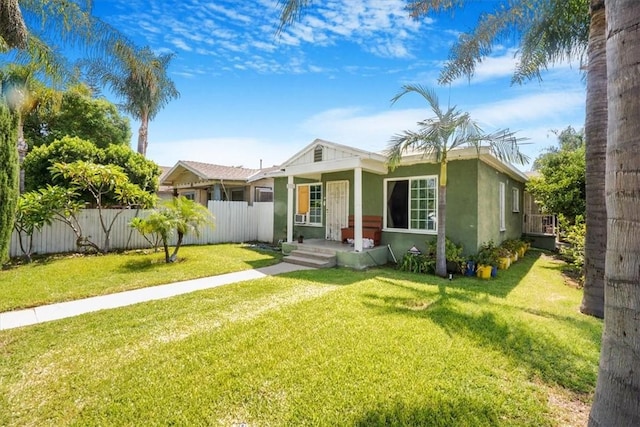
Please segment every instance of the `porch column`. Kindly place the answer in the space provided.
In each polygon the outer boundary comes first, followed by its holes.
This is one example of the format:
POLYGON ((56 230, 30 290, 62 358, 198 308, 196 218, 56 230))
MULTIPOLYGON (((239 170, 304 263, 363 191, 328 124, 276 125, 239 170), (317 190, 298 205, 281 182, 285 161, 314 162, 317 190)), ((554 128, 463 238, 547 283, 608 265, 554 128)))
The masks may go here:
POLYGON ((362 204, 363 200, 362 193, 362 167, 358 167, 354 169, 354 242, 354 250, 360 253, 363 249, 362 215, 362 204))
POLYGON ((293 242, 294 211, 294 191, 295 187, 293 175, 289 175, 287 185, 287 242, 293 242))

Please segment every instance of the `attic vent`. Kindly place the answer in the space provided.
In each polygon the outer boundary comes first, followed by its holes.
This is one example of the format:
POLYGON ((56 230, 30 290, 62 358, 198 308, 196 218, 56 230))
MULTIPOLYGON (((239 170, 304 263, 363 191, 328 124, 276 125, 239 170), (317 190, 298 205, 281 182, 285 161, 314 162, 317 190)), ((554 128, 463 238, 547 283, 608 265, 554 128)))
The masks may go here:
POLYGON ((314 152, 314 162, 321 162, 323 159, 323 146, 319 145, 315 147, 314 152))

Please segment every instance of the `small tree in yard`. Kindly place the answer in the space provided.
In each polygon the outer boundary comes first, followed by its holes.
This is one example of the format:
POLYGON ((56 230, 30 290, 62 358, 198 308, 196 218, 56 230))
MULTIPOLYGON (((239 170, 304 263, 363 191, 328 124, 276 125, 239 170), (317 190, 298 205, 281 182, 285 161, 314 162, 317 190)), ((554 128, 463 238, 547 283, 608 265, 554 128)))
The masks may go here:
POLYGON ((164 250, 166 263, 171 263, 176 261, 178 251, 181 246, 184 236, 191 232, 199 236, 199 227, 208 223, 212 223, 213 218, 207 208, 192 200, 187 199, 183 196, 179 196, 166 203, 146 218, 142 220, 135 220, 130 224, 144 235, 154 233, 160 236, 164 250), (177 236, 177 241, 172 254, 169 253, 169 240, 175 233, 177 236))
POLYGON ((125 210, 118 211, 109 222, 105 217, 104 209, 117 206, 109 206, 105 199, 105 195, 115 194, 115 202, 119 208, 147 208, 154 205, 155 199, 153 195, 140 189, 137 185, 130 183, 127 176, 120 167, 112 165, 102 165, 81 161, 77 161, 69 164, 57 163, 51 168, 53 175, 60 175, 71 181, 72 190, 89 192, 93 199, 93 203, 98 210, 101 227, 104 233, 104 241, 101 251, 107 253, 110 249, 110 234, 116 220, 125 210))
POLYGON ((18 233, 18 243, 26 261, 31 262, 33 247, 33 233, 37 230, 41 230, 43 226, 52 222, 54 217, 54 211, 48 202, 45 192, 30 192, 22 195, 18 200, 14 228, 18 233), (23 235, 26 235, 27 241, 23 241, 23 235))

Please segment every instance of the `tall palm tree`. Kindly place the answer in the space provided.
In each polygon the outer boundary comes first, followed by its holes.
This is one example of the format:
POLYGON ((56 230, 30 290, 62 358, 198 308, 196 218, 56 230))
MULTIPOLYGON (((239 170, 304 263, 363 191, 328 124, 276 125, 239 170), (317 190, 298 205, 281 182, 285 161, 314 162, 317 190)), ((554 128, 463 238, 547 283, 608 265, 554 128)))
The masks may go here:
POLYGON ((443 277, 447 275, 445 254, 446 234, 446 199, 448 154, 454 149, 471 146, 479 150, 481 146, 488 145, 499 159, 510 162, 527 163, 527 157, 519 151, 518 143, 522 138, 518 139, 508 130, 499 130, 490 134, 484 133, 477 122, 471 119, 470 115, 457 110, 455 106, 443 110, 440 106, 436 92, 418 85, 405 85, 401 91, 391 99, 392 105, 407 93, 417 93, 425 99, 434 113, 435 117, 418 122, 419 131, 405 131, 393 137, 390 142, 387 151, 389 165, 394 169, 400 162, 402 155, 408 151, 416 151, 423 152, 425 156, 434 156, 440 167, 438 193, 436 268, 436 274, 443 277))
POLYGON ((606 0, 606 17, 608 32, 606 46, 608 93, 608 142, 606 159, 607 246, 605 276, 605 318, 597 386, 589 419, 589 426, 640 426, 640 338, 640 198, 638 194, 638 178, 640 174, 640 131, 640 81, 637 77, 640 73, 640 34, 637 30, 640 23, 640 3, 635 0, 606 0))
POLYGON ((117 43, 114 52, 117 58, 117 66, 101 60, 91 61, 85 64, 90 78, 108 87, 118 96, 124 99, 123 109, 140 122, 137 152, 146 156, 148 141, 148 129, 149 123, 166 104, 180 95, 173 81, 167 76, 167 69, 174 54, 164 54, 156 55, 148 46, 137 50, 126 44, 117 43))
POLYGON ((588 58, 586 80, 586 103, 585 130, 586 152, 586 225, 585 248, 585 280, 581 312, 600 318, 604 317, 605 260, 607 247, 607 212, 605 200, 605 188, 608 110, 607 84, 606 35, 605 0, 591 0, 590 5, 591 20, 588 47, 588 58))
MULTIPOLYGON (((606 74, 606 63, 601 59, 605 56, 603 38, 605 29, 604 16, 604 0, 505 0, 496 7, 493 13, 484 14, 472 33, 463 33, 456 44, 452 47, 449 60, 441 71, 439 82, 444 84, 464 76, 471 78, 478 63, 490 53, 495 42, 507 37, 520 37, 520 62, 514 72, 512 81, 518 84, 535 77, 541 79, 540 71, 561 60, 578 58, 582 61, 587 54, 587 93, 585 135, 587 151, 586 173, 587 197, 585 257, 585 273, 584 296, 580 311, 601 318, 604 312, 604 272, 606 232, 606 214, 604 188, 604 153, 606 149, 606 85, 602 79, 606 74)), ((413 0, 407 7, 411 15, 417 17, 431 13, 440 13, 463 7, 467 0, 413 0)), ((303 9, 311 4, 313 0, 279 0, 282 10, 279 31, 299 18, 303 9)))
MULTIPOLYGON (((512 4, 511 9, 501 9, 484 17, 472 33, 461 35, 458 42, 452 49, 452 53, 440 76, 440 83, 448 83, 462 76, 472 76, 477 63, 491 52, 491 44, 512 26, 523 29, 520 61, 513 78, 513 82, 521 82, 536 75, 540 79, 540 70, 546 68, 548 64, 566 59, 577 58, 583 60, 586 51, 586 105, 585 130, 586 152, 586 226, 585 249, 585 280, 581 312, 600 318, 604 317, 604 279, 606 244, 607 240, 605 193, 605 156, 607 141, 606 39, 605 0, 559 0, 555 1, 521 0, 512 4)), ((416 1, 416 7, 423 6, 417 12, 425 13, 431 0, 416 1)))
MULTIPOLYGON (((0 90, 9 107, 16 118, 17 132, 17 145, 20 167, 28 150, 28 144, 24 137, 24 118, 31 112, 40 106, 45 105, 55 109, 59 107, 62 100, 62 92, 47 86, 36 78, 39 66, 32 63, 27 65, 10 64, 0 71, 0 90)), ((24 192, 24 170, 20 169, 19 189, 20 193, 24 192)))

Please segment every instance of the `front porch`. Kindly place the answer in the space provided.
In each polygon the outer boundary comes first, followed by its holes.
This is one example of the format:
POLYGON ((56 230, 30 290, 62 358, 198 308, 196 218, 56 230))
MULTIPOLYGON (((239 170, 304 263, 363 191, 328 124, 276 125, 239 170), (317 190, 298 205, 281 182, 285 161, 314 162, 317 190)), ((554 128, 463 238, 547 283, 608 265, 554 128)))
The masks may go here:
POLYGON ((337 266, 351 268, 358 270, 362 270, 374 266, 385 265, 389 259, 389 251, 387 246, 379 246, 356 251, 353 245, 324 239, 305 239, 303 243, 291 242, 282 242, 282 253, 286 256, 290 255, 292 251, 315 252, 330 253, 335 255, 337 266))

